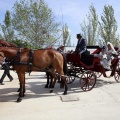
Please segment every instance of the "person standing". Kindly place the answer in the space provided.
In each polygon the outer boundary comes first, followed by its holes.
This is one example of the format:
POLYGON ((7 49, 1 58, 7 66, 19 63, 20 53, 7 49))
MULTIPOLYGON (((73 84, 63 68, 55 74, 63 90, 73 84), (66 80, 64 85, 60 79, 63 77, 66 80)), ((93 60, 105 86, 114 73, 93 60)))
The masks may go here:
POLYGON ((7 75, 11 82, 13 79, 13 78, 10 74, 10 70, 9 72, 10 68, 10 67, 6 58, 4 56, 4 59, 2 63, 2 69, 4 69, 4 72, 0 80, 0 84, 3 85, 4 85, 3 81, 6 76, 7 75))

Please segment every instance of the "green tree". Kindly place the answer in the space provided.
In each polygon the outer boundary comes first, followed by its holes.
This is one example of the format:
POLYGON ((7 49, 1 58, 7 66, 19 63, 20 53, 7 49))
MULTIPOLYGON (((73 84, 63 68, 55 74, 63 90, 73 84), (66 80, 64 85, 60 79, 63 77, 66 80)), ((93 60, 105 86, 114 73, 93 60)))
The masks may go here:
POLYGON ((6 11, 4 22, 4 25, 0 24, 1 30, 3 34, 4 35, 0 35, 1 37, 2 38, 6 40, 7 41, 15 40, 14 39, 14 32, 11 22, 10 12, 8 11, 6 11))
POLYGON ((71 40, 70 42, 71 37, 69 31, 67 24, 63 25, 62 29, 63 41, 63 45, 67 46, 71 46, 71 40))
MULTIPOLYGON (((18 47, 20 47, 31 48, 31 47, 30 43, 27 42, 23 40, 17 39, 13 40, 10 42, 13 43, 18 47)), ((34 48, 35 48, 35 47, 34 46, 34 48)))
POLYGON ((87 40, 87 45, 95 45, 96 43, 97 36, 98 24, 98 15, 97 15, 95 7, 92 5, 89 7, 89 12, 87 16, 86 15, 87 19, 86 21, 85 18, 82 24, 80 24, 82 33, 84 38, 88 39, 87 40))
POLYGON ((12 15, 12 21, 14 28, 19 36, 20 37, 25 41, 29 42, 32 46, 36 46, 40 47, 45 46, 43 47, 53 44, 57 39, 59 34, 59 27, 58 29, 59 23, 57 22, 55 22, 55 18, 52 12, 52 11, 44 1, 45 0, 35 0, 37 1, 31 0, 20 0, 20 2, 16 2, 14 5, 12 15))
POLYGON ((114 11, 113 7, 109 5, 107 6, 105 5, 103 10, 103 14, 101 16, 101 22, 99 22, 99 34, 101 39, 97 42, 100 44, 107 44, 105 43, 110 42, 115 46, 117 45, 119 41, 117 39, 117 34, 116 36, 117 28, 117 22, 114 15, 114 11))

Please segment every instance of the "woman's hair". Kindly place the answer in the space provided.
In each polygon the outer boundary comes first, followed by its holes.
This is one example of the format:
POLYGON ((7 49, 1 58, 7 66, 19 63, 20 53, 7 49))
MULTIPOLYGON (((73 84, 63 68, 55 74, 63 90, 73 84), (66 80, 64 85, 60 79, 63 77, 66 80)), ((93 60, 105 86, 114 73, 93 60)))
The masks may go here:
POLYGON ((113 45, 111 44, 113 43, 107 42, 107 45, 110 45, 111 49, 115 50, 113 45))
POLYGON ((110 45, 112 50, 113 50, 113 53, 116 53, 116 49, 115 51, 113 44, 109 42, 107 42, 107 45, 110 45))

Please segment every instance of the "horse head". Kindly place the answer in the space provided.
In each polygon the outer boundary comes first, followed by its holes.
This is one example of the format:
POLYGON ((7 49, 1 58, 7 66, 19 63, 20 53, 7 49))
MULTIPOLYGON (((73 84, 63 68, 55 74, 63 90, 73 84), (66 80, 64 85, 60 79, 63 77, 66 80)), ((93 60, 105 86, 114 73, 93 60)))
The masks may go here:
POLYGON ((0 39, 0 53, 1 51, 0 57, 0 61, 2 61, 5 56, 8 60, 15 56, 15 54, 16 54, 18 50, 17 45, 14 44, 9 42, 2 39, 0 39))

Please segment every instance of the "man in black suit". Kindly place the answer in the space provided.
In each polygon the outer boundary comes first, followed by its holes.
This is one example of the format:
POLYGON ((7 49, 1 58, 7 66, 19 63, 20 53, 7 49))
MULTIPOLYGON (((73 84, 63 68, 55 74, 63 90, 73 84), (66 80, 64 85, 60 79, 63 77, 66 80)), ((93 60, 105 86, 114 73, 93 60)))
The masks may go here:
POLYGON ((77 34, 77 36, 78 42, 76 47, 75 52, 76 53, 80 55, 80 61, 81 61, 85 64, 89 66, 90 65, 92 65, 93 61, 94 55, 92 55, 91 56, 90 51, 87 50, 86 40, 84 39, 83 39, 81 34, 77 34))
POLYGON ((82 38, 82 35, 81 34, 77 34, 77 37, 78 41, 76 47, 75 52, 80 55, 80 57, 84 56, 86 52, 87 48, 86 44, 86 40, 82 38))
POLYGON ((6 58, 5 57, 2 63, 2 69, 4 69, 4 72, 0 80, 0 84, 3 85, 4 85, 3 81, 6 76, 7 75, 11 82, 13 79, 13 77, 11 76, 9 71, 10 67, 6 58))

